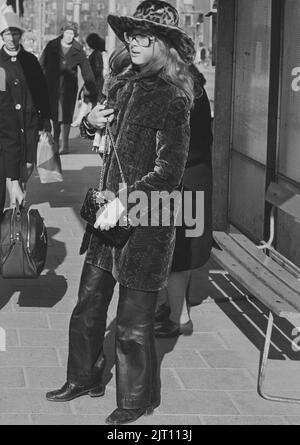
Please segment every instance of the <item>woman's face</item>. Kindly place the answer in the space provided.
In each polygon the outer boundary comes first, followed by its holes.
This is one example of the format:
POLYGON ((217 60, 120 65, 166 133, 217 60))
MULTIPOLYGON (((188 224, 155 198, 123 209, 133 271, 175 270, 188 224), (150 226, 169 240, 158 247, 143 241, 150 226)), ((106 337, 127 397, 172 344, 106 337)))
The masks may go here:
POLYGON ((2 33, 2 38, 7 49, 11 51, 17 51, 19 47, 22 34, 21 34, 20 30, 19 30, 15 28, 9 28, 2 33))
POLYGON ((142 67, 150 62, 153 57, 158 58, 160 53, 160 48, 154 36, 138 33, 125 33, 125 40, 129 46, 129 53, 133 64, 142 67))
POLYGON ((73 41, 75 37, 75 34, 73 30, 70 30, 68 29, 64 31, 63 38, 63 42, 67 44, 71 44, 73 41))

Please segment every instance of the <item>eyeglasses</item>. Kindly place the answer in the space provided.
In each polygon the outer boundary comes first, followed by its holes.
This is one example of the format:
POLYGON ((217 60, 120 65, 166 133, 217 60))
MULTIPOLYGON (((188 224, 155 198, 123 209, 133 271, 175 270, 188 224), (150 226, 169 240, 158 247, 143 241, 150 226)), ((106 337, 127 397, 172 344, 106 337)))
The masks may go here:
POLYGON ((129 34, 125 32, 124 34, 124 38, 125 42, 129 44, 133 42, 134 39, 139 46, 144 47, 150 47, 153 42, 155 41, 155 37, 146 35, 138 34, 129 34))

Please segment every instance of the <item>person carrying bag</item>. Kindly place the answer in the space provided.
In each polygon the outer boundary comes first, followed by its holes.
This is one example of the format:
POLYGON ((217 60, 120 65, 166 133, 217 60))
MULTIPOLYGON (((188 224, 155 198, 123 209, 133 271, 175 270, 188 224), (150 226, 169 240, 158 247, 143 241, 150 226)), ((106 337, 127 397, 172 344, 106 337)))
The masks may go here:
MULTIPOLYGON (((160 403, 160 393, 154 333, 154 318, 158 291, 166 286, 172 259, 175 239, 175 226, 171 216, 169 224, 147 225, 141 224, 137 226, 123 247, 107 246, 97 234, 116 227, 125 214, 128 218, 135 204, 126 196, 135 197, 135 192, 142 193, 149 201, 153 192, 166 192, 170 194, 178 188, 181 182, 189 149, 190 129, 189 125, 190 111, 193 101, 193 84, 188 72, 188 65, 194 60, 195 50, 193 42, 178 26, 179 15, 174 7, 163 1, 146 0, 139 5, 133 17, 108 15, 108 23, 128 50, 132 63, 125 71, 113 78, 108 88, 108 103, 111 108, 104 110, 97 106, 87 118, 86 124, 92 137, 109 122, 112 122, 112 133, 116 142, 116 150, 112 149, 104 166, 105 172, 104 189, 114 194, 115 198, 98 211, 93 233, 89 241, 79 289, 78 301, 70 321, 69 353, 66 383, 59 389, 46 394, 47 401, 56 402, 70 401, 85 394, 94 397, 104 396, 105 391, 103 377, 106 361, 103 346, 106 328, 107 312, 117 283, 119 283, 119 298, 116 322, 116 388, 117 408, 107 417, 106 422, 111 425, 127 424, 135 421, 141 416, 151 414, 160 403), (122 178, 118 158, 125 176, 127 193, 120 189, 122 178)), ((143 210, 159 212, 159 204, 155 209, 145 204, 143 210)))

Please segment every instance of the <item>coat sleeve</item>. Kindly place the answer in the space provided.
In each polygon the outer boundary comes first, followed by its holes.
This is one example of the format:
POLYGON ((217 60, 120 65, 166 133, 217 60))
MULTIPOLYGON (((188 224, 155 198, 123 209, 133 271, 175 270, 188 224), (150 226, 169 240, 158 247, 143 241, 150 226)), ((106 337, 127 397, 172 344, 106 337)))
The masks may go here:
POLYGON ((40 64, 39 64, 37 60, 34 61, 36 74, 39 94, 39 100, 38 104, 39 106, 39 110, 43 119, 50 119, 51 117, 50 104, 48 88, 45 76, 40 64))
POLYGON ((3 144, 4 165, 5 177, 14 180, 20 179, 20 175, 21 153, 21 148, 18 146, 13 142, 9 143, 7 143, 3 144))
MULTIPOLYGON (((171 193, 180 186, 184 172, 189 150, 190 136, 190 112, 187 100, 182 97, 177 97, 170 105, 163 130, 158 130, 157 135, 156 151, 157 155, 154 169, 141 179, 131 186, 127 188, 127 192, 143 191, 150 200, 152 191, 164 191, 171 193)), ((130 204, 127 207, 128 211, 135 204, 130 204)), ((121 202, 123 197, 119 196, 121 202)))
POLYGON ((85 103, 96 103, 98 94, 95 79, 90 63, 85 54, 83 50, 81 50, 79 56, 79 64, 84 82, 85 83, 84 94, 84 99, 85 103))

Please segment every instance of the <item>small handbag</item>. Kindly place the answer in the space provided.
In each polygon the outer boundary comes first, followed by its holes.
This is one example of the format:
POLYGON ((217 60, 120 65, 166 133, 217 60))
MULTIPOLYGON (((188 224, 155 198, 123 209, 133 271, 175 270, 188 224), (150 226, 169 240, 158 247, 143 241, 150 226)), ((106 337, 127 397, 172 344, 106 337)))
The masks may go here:
MULTIPOLYGON (((105 130, 105 143, 103 155, 103 166, 101 170, 99 188, 90 188, 87 193, 80 213, 82 219, 94 228, 95 223, 97 218, 97 214, 101 208, 104 210, 110 201, 102 194, 103 189, 106 164, 111 144, 115 153, 119 168, 123 184, 126 183, 114 140, 109 123, 107 123, 105 130)), ((116 226, 107 231, 99 229, 92 231, 97 233, 98 238, 101 239, 102 243, 109 246, 117 248, 124 248, 135 228, 130 223, 127 216, 123 215, 116 226)))

